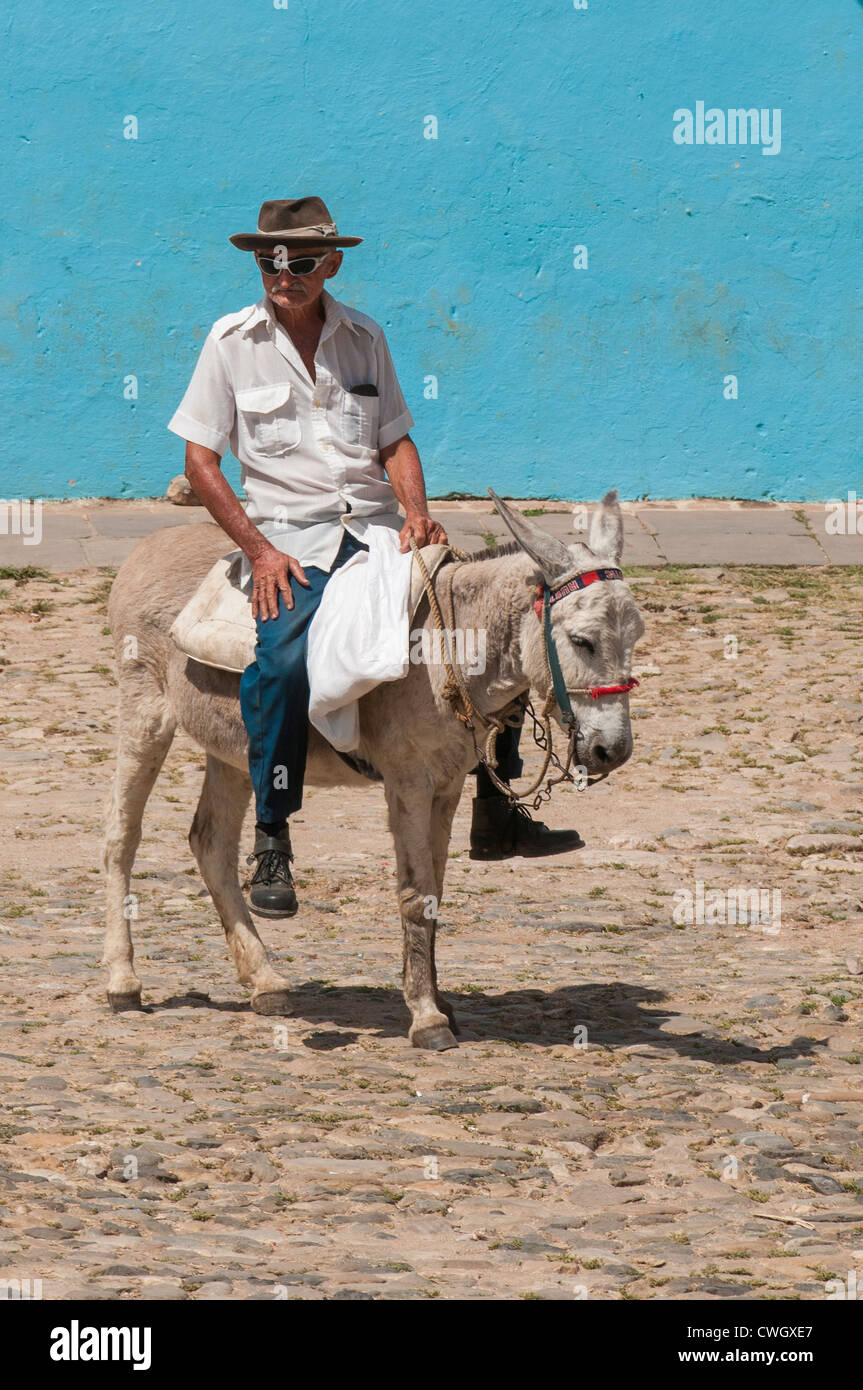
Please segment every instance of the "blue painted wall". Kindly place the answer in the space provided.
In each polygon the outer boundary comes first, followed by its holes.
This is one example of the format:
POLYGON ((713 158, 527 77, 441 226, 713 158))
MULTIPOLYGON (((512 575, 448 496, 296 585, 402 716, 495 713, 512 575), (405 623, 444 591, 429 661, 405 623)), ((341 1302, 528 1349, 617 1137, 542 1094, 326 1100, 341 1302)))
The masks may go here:
POLYGON ((253 228, 262 198, 321 193, 345 232, 365 236, 330 287, 386 326, 431 491, 591 497, 616 484, 625 497, 703 495, 816 499, 861 489, 860 193, 863 120, 863 9, 858 0, 589 0, 585 10, 566 0, 437 0, 426 5, 397 0, 289 0, 285 10, 266 0, 149 0, 145 3, 31 0, 3 18, 7 83, 0 108, 6 192, 1 210, 3 427, 0 443, 0 496, 157 495, 182 467, 182 445, 165 430, 212 320, 260 296, 252 259, 228 245, 228 234, 253 228), (675 144, 673 114, 702 100, 709 106, 781 108, 782 148, 675 144), (573 246, 588 246, 588 269, 573 269, 573 246), (138 377, 138 401, 123 399, 126 375, 138 377), (123 139, 125 116, 138 117, 138 140, 123 139), (726 375, 738 376, 738 400, 723 398, 726 375), (425 117, 437 117, 438 139, 424 139, 425 117), (440 382, 437 400, 423 397, 429 374, 440 382))

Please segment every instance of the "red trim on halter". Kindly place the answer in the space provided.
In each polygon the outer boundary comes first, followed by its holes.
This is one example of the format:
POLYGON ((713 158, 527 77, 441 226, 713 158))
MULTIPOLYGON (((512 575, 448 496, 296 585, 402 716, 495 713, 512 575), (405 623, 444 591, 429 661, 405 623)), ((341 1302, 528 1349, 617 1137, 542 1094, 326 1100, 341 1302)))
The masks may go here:
POLYGON ((627 693, 631 690, 639 685, 639 681, 632 677, 627 683, 608 686, 601 686, 590 688, 586 691, 590 696, 594 700, 606 695, 620 694, 627 693))
MULTIPOLYGON (((573 592, 579 591, 598 581, 613 580, 623 580, 623 574, 619 568, 603 567, 576 575, 559 587, 549 591, 549 606, 559 601, 573 592)), ((543 594, 547 586, 542 585, 538 587, 539 596, 533 606, 537 619, 542 620, 543 594)))

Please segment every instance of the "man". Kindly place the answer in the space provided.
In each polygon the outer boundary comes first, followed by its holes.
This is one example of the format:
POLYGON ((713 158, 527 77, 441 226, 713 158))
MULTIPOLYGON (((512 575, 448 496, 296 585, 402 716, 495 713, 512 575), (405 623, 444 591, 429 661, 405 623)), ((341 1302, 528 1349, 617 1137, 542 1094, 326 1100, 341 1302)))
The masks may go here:
MULTIPOLYGON (((249 762, 256 802, 255 868, 249 906, 261 916, 292 916, 298 908, 290 867, 293 857, 287 818, 300 809, 307 748, 308 687, 306 649, 308 629, 331 574, 361 547, 369 525, 387 525, 399 531, 403 553, 413 537, 418 546, 447 541, 442 527, 430 517, 420 459, 408 432, 414 422, 401 392, 383 331, 371 318, 335 300, 323 287, 340 269, 343 248, 358 245, 362 238, 341 236, 320 197, 263 202, 256 232, 231 236, 232 245, 254 254, 265 291, 259 302, 218 320, 205 341, 188 390, 168 427, 186 441, 185 473, 198 498, 245 555, 241 583, 252 582, 251 602, 258 633, 255 660, 240 678, 241 711, 249 739, 249 762), (247 506, 243 507, 220 469, 227 444, 241 463, 247 506)), ((545 854, 579 846, 576 832, 553 832, 513 809, 479 768, 471 842, 472 857, 501 858, 515 853, 545 854)), ((521 773, 516 729, 498 741, 499 774, 508 779, 521 773)))

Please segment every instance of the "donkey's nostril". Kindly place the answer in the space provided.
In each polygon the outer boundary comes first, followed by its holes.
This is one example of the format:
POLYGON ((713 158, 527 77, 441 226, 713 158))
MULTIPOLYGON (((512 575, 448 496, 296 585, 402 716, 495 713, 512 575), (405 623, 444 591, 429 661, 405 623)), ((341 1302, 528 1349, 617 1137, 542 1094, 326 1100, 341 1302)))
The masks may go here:
POLYGON ((596 757, 602 762, 610 761, 610 755, 607 750, 603 745, 598 744, 594 746, 593 751, 596 757))

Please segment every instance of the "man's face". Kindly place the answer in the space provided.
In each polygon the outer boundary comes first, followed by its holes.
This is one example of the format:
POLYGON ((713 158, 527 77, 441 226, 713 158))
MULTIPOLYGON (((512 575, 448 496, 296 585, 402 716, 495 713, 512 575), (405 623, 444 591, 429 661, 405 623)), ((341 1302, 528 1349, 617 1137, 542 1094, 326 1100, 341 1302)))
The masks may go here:
MULTIPOLYGON (((262 282, 267 296, 278 307, 289 310, 311 305, 320 297, 326 279, 333 277, 337 273, 342 261, 342 252, 334 249, 309 275, 295 276, 285 267, 273 275, 268 275, 261 269, 262 282)), ((295 247, 291 245, 289 249, 269 250, 263 253, 281 263, 288 259, 294 260, 304 256, 317 256, 321 254, 320 247, 295 247)))

